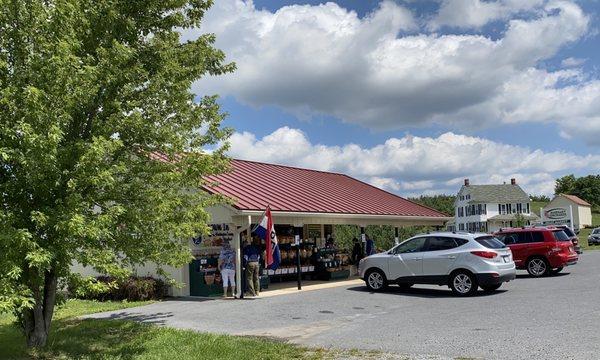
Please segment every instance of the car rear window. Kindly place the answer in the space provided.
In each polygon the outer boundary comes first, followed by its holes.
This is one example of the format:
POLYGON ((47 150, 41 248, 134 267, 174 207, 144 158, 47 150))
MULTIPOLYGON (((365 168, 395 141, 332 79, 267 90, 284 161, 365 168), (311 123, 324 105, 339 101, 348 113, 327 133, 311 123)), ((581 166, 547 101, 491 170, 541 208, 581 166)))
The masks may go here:
POLYGON ((570 240, 569 236, 563 231, 561 230, 559 231, 554 231, 552 232, 554 237, 557 241, 570 241, 570 240))
POLYGON ((568 227, 564 227, 563 229, 562 227, 562 231, 564 231, 567 236, 572 237, 576 236, 574 232, 569 228, 568 227))
POLYGON ((477 242, 487 248, 493 249, 497 249, 506 248, 505 244, 496 238, 492 236, 486 236, 484 237, 479 237, 475 239, 477 242))

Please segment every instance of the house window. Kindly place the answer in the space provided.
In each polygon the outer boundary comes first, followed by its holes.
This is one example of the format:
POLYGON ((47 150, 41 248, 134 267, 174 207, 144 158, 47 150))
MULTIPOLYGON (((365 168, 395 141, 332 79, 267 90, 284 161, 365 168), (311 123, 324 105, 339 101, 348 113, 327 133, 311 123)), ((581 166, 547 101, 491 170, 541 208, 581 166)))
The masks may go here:
POLYGON ((507 213, 510 214, 512 213, 512 204, 507 204, 507 213))
POLYGON ((526 205, 526 210, 529 215, 530 212, 530 205, 528 202, 526 205))
POLYGON ((517 203, 516 205, 517 209, 517 213, 521 214, 523 212, 522 209, 522 205, 521 203, 517 203))
POLYGON ((482 206, 483 205, 479 204, 477 206, 477 214, 480 215, 482 214, 482 206))
POLYGON ((487 214, 487 208, 486 204, 483 204, 483 211, 486 216, 487 214))
POLYGON ((502 204, 501 207, 501 214, 506 214, 506 204, 502 204))

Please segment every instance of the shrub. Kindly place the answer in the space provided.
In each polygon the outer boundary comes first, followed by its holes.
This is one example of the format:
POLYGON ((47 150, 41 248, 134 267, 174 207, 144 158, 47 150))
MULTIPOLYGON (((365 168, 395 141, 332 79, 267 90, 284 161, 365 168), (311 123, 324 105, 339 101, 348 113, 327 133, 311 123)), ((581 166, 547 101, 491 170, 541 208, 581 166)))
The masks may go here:
POLYGON ((69 283, 69 293, 76 298, 103 301, 120 301, 124 300, 133 301, 155 300, 164 298, 167 294, 168 286, 163 280, 151 277, 140 277, 132 276, 122 280, 107 276, 99 276, 94 279, 89 283, 76 282, 69 283))

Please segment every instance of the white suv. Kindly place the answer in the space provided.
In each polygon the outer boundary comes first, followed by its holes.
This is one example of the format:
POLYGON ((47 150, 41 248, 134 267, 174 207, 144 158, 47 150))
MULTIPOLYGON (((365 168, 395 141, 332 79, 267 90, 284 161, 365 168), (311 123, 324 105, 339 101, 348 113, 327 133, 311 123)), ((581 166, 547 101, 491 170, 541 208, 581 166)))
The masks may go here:
POLYGON ((427 284, 448 285, 457 295, 473 295, 479 286, 485 291, 495 291, 505 282, 515 279, 516 275, 516 270, 511 251, 501 242, 491 235, 454 232, 440 232, 415 236, 403 242, 386 252, 370 256, 361 260, 359 264, 359 276, 363 279, 370 290, 377 291, 383 289, 390 283, 395 283, 404 288, 408 288, 415 284, 427 284))

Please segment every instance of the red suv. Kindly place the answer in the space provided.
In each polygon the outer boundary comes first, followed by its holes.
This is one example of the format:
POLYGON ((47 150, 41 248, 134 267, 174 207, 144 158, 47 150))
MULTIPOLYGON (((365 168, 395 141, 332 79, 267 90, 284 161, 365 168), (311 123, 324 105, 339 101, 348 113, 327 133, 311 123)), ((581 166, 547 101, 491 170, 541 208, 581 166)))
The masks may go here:
POLYGON ((555 227, 527 227, 523 228, 504 228, 494 234, 497 238, 510 248, 512 252, 514 261, 517 269, 526 269, 531 276, 538 277, 550 274, 555 274, 559 272, 566 266, 576 264, 578 260, 578 255, 574 250, 570 237, 562 230, 555 227))

